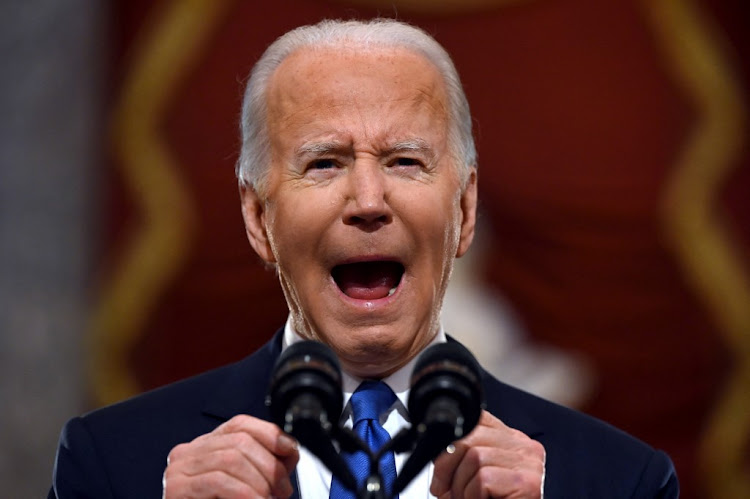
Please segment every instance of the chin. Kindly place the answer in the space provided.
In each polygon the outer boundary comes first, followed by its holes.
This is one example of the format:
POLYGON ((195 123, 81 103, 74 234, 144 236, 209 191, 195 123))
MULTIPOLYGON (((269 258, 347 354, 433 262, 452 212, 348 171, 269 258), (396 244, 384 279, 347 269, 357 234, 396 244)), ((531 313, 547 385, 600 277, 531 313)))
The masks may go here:
POLYGON ((399 368, 402 360, 407 354, 403 351, 403 347, 399 347, 393 339, 387 339, 380 336, 369 335, 361 336, 355 333, 348 336, 345 343, 331 344, 340 360, 344 369, 350 374, 360 377, 381 378, 386 376, 399 368))
POLYGON ((345 370, 349 373, 362 378, 383 378, 393 373, 407 363, 415 351, 419 351, 411 341, 405 341, 404 334, 375 332, 366 333, 353 333, 346 337, 347 343, 339 345, 335 350, 339 350, 337 354, 345 370))
POLYGON ((371 363, 371 356, 365 361, 352 364, 346 362, 342 362, 342 368, 349 374, 356 377, 364 379, 383 379, 399 369, 401 364, 392 365, 386 362, 378 362, 374 364, 371 363))

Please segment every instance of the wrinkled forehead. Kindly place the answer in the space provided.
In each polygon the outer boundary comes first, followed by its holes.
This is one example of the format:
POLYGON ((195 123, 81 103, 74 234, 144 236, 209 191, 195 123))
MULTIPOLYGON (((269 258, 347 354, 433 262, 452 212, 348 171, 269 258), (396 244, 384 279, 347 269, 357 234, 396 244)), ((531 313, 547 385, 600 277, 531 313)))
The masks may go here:
POLYGON ((282 119, 290 114, 308 111, 314 107, 324 113, 334 106, 348 106, 352 109, 380 102, 385 106, 397 104, 405 109, 429 107, 441 122, 446 123, 449 116, 445 84, 436 67, 420 53, 401 47, 324 46, 299 49, 287 57, 278 67, 269 82, 267 97, 269 119, 282 119))
POLYGON ((356 45, 351 47, 334 45, 336 46, 308 47, 299 49, 284 59, 272 76, 269 87, 270 94, 282 90, 303 96, 303 90, 314 90, 331 93, 344 91, 356 97, 358 88, 351 88, 352 83, 356 83, 357 78, 383 81, 383 89, 391 91, 393 86, 400 86, 405 94, 414 88, 444 102, 446 98, 445 85, 436 67, 422 54, 403 47, 369 47, 356 45))

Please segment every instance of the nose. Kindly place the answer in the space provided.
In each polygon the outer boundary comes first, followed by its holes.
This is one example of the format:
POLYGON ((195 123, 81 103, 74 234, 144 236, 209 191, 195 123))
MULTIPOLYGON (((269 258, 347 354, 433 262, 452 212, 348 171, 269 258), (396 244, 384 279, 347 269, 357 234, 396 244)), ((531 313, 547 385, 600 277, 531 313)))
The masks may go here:
POLYGON ((367 230, 374 230, 392 220, 392 213, 388 198, 387 178, 385 173, 378 164, 355 164, 350 171, 348 177, 348 185, 347 202, 343 217, 345 224, 358 226, 367 230))

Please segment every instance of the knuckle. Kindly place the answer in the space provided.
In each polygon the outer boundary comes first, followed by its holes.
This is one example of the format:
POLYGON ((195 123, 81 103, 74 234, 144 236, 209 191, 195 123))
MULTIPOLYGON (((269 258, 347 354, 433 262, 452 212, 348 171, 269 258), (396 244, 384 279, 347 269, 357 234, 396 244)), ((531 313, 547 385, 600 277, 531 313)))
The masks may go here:
POLYGON ((214 471, 214 472, 205 473, 194 478, 192 490, 199 493, 204 493, 213 490, 217 489, 221 483, 220 474, 214 471))
POLYGON ((535 440, 530 440, 529 445, 529 452, 533 457, 537 458, 543 462, 544 462, 546 455, 546 451, 543 445, 539 442, 535 440))
POLYGON ((233 417, 223 425, 225 429, 229 432, 236 432, 242 430, 249 422, 250 417, 244 414, 240 414, 233 417))
POLYGON ((235 447, 246 447, 250 446, 255 442, 252 436, 244 432, 237 432, 233 433, 229 436, 230 443, 235 447))
POLYGON ((239 468, 239 462, 242 457, 241 453, 235 448, 228 448, 216 452, 217 465, 219 466, 219 469, 226 470, 234 470, 239 468))
POLYGON ((272 497, 273 494, 271 486, 266 480, 262 480, 255 486, 253 491, 257 497, 272 497))
POLYGON ((221 491, 220 497, 237 497, 236 491, 238 490, 238 485, 235 483, 228 482, 224 473, 219 471, 213 471, 197 477, 193 491, 199 495, 206 494, 211 494, 211 497, 216 496, 215 491, 221 491))
POLYGON ((164 471, 162 480, 165 487, 167 482, 172 483, 178 479, 179 475, 178 471, 173 468, 168 466, 164 471))
POLYGON ((261 465, 260 473, 265 477, 266 477, 270 484, 268 484, 275 496, 280 495, 278 491, 286 489, 285 484, 289 477, 289 473, 283 463, 279 459, 274 459, 269 461, 264 461, 261 465))
POLYGON ((514 473, 514 482, 518 490, 520 490, 528 494, 530 494, 529 497, 539 497, 541 490, 542 484, 540 475, 536 473, 528 471, 518 471, 514 473))
POLYGON ((187 453, 189 448, 189 444, 185 443, 181 443, 172 448, 167 457, 167 461, 168 465, 174 462, 179 460, 187 453))
POLYGON ((482 497, 488 497, 487 493, 488 494, 491 490, 491 486, 495 479, 493 471, 491 468, 481 468, 476 472, 475 478, 479 484, 479 488, 482 493, 482 497))
POLYGON ((484 460, 484 455, 480 447, 470 447, 466 452, 464 456, 465 462, 475 469, 479 469, 483 466, 484 460))
POLYGON ((284 465, 280 461, 276 460, 273 465, 273 469, 270 476, 276 485, 283 483, 289 479, 289 473, 284 465))

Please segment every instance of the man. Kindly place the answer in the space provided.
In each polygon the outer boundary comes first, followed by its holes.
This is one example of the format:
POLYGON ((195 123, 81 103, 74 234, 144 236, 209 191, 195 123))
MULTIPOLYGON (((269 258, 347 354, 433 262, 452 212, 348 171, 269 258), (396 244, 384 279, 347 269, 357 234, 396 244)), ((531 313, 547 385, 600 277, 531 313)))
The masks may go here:
MULTIPOLYGON (((468 106, 452 62, 440 45, 422 31, 396 21, 326 22, 287 33, 269 48, 253 70, 244 101, 242 119, 243 144, 238 169, 243 214, 250 243, 262 260, 276 269, 290 310, 288 323, 267 346, 245 360, 70 421, 62 433, 50 497, 270 497, 328 497, 331 474, 271 422, 264 401, 271 368, 283 348, 300 339, 316 339, 333 348, 344 370, 344 396, 348 401, 362 380, 382 380, 398 397, 381 420, 390 434, 409 424, 405 404, 409 378, 416 356, 431 344, 447 341, 438 317, 454 259, 466 253, 474 234, 477 198, 476 158, 468 106)), ((475 429, 422 471, 400 497, 505 497, 677 497, 677 481, 669 457, 602 423, 514 389, 484 374, 482 381, 488 405, 475 429)), ((352 410, 348 404, 342 417, 351 424, 352 410)), ((405 457, 396 456, 396 466, 400 469, 405 457)))

